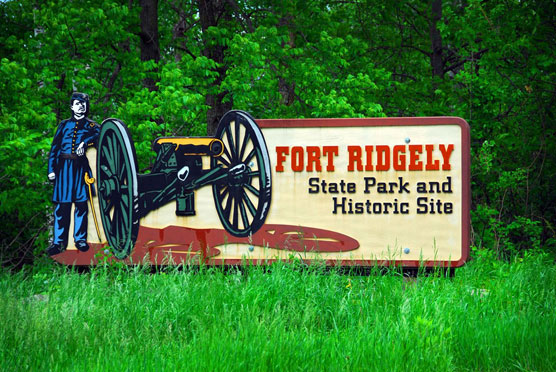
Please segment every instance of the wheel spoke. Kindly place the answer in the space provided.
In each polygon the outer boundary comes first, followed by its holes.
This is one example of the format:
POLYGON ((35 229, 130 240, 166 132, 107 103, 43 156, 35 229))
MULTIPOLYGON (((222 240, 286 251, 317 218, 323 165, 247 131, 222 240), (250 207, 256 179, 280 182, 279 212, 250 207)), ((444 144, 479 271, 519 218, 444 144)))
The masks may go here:
POLYGON ((215 159, 218 161, 219 161, 225 165, 225 166, 230 167, 231 167, 231 164, 221 156, 215 159))
POLYGON ((249 197, 245 192, 246 191, 242 190, 242 199, 244 200, 252 215, 255 216, 256 214, 256 209, 249 197))
MULTIPOLYGON (((110 218, 109 212, 111 207, 109 208, 103 208, 103 211, 107 210, 106 211, 103 215, 109 223, 103 223, 103 225, 107 232, 107 235, 112 235, 113 227, 110 218)), ((107 203, 107 205, 109 204, 111 203, 107 203)), ((102 209, 102 206, 101 207, 102 209)))
POLYGON ((250 225, 244 203, 240 201, 238 204, 239 204, 241 215, 242 220, 244 228, 247 229, 249 226, 250 225))
POLYGON ((120 200, 120 204, 126 208, 129 207, 129 195, 122 193, 121 196, 120 200))
POLYGON ((236 198, 234 198, 233 213, 233 226, 237 231, 238 227, 238 204, 241 202, 236 198))
MULTIPOLYGON (((229 163, 230 164, 229 167, 231 167, 231 163, 235 163, 234 162, 232 155, 230 155, 230 154, 226 148, 227 147, 224 147, 224 151, 223 153, 228 157, 229 163)), ((221 158, 223 158, 222 155, 221 158)))
POLYGON ((106 204, 103 209, 103 213, 104 215, 108 215, 113 205, 112 200, 108 200, 106 204))
POLYGON ((246 158, 242 162, 246 164, 250 164, 249 163, 254 156, 255 156, 256 152, 255 148, 253 148, 246 158))
POLYGON ((112 171, 116 166, 116 158, 114 142, 114 137, 113 139, 110 132, 108 132, 106 136, 107 141, 107 145, 108 151, 110 155, 109 160, 109 167, 110 167, 112 171))
POLYGON ((250 138, 250 133, 246 130, 241 149, 239 153, 239 157, 240 161, 243 159, 248 142, 249 144, 250 138))
POLYGON ((116 151, 118 155, 116 156, 117 162, 115 166, 117 170, 119 166, 119 170, 118 178, 123 181, 121 182, 123 183, 124 176, 130 172, 128 172, 129 164, 129 159, 125 156, 123 144, 122 143, 122 147, 118 147, 117 151, 116 151), (120 160, 123 159, 123 161, 120 160))
POLYGON ((259 190, 258 190, 253 186, 250 184, 245 184, 244 186, 250 191, 257 197, 259 197, 259 190))
POLYGON ((111 222, 113 226, 113 230, 115 238, 115 241, 119 243, 116 244, 119 244, 120 238, 121 229, 120 218, 120 212, 119 208, 115 207, 114 210, 113 217, 111 222))
POLYGON ((123 181, 122 182, 123 184, 124 178, 125 173, 127 173, 127 163, 120 168, 120 171, 118 175, 118 179, 123 181))
POLYGON ((224 209, 224 212, 226 216, 226 220, 227 218, 229 221, 231 214, 231 207, 233 196, 233 194, 232 193, 228 193, 228 198, 226 202, 226 205, 224 209))
POLYGON ((229 146, 229 150, 232 153, 230 159, 232 163, 238 162, 237 161, 237 155, 235 152, 235 146, 234 142, 229 126, 226 126, 225 129, 227 137, 227 141, 229 146))
POLYGON ((240 125, 239 120, 236 119, 235 124, 235 136, 234 141, 235 139, 235 153, 239 160, 241 161, 241 157, 239 157, 239 141, 240 129, 240 125))
POLYGON ((227 195, 225 194, 229 194, 229 188, 226 186, 221 189, 223 191, 219 192, 219 200, 222 201, 223 201, 225 196, 227 195))
POLYGON ((102 173, 106 174, 107 177, 105 178, 110 178, 114 175, 113 174, 109 168, 105 165, 101 165, 100 170, 101 168, 101 175, 98 176, 102 177, 102 173))
POLYGON ((121 215, 122 223, 121 222, 122 227, 128 226, 129 218, 130 217, 128 213, 128 206, 123 203, 120 206, 121 211, 121 215))
POLYGON ((117 138, 114 138, 113 146, 114 150, 113 152, 114 154, 114 169, 118 169, 121 165, 121 150, 119 146, 118 147, 118 142, 117 138))
POLYGON ((102 148, 102 154, 107 161, 108 165, 107 167, 106 164, 102 164, 105 165, 107 171, 110 171, 109 166, 110 168, 113 164, 113 158, 111 152, 110 154, 110 150, 107 146, 102 148))

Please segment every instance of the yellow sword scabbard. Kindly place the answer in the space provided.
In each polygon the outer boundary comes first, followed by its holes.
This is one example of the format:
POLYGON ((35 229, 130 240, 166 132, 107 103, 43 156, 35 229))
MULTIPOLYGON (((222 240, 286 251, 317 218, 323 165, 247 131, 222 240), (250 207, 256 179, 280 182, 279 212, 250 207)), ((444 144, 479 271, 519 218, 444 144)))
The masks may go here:
POLYGON ((85 182, 88 186, 89 195, 89 199, 93 215, 93 217, 98 238, 100 243, 102 243, 102 240, 100 236, 100 232, 99 228, 96 214, 93 201, 92 191, 92 187, 91 185, 95 182, 95 178, 89 177, 88 172, 86 172, 84 178, 85 182))

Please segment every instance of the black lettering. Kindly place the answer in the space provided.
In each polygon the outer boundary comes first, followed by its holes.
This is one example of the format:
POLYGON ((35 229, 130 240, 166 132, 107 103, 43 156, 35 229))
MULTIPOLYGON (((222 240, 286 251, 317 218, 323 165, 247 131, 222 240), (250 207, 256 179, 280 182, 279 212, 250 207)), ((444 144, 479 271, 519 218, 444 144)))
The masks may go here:
POLYGON ((418 182, 417 185, 417 193, 427 193, 426 183, 424 182, 418 182))
POLYGON ((370 188, 375 186, 376 184, 376 178, 374 177, 364 177, 365 184, 365 188, 364 193, 366 194, 370 193, 370 188))
POLYGON ((417 212, 419 214, 424 214, 428 213, 428 207, 427 203, 428 199, 427 197, 421 197, 417 198, 417 207, 418 205, 417 212))
POLYGON ((386 202, 382 205, 384 205, 384 214, 389 214, 388 208, 391 207, 392 207, 392 203, 386 202))
POLYGON ((345 186, 346 185, 344 180, 342 179, 339 184, 340 186, 340 192, 342 193, 346 193, 345 186))
POLYGON ((409 186, 409 182, 404 182, 403 181, 403 177, 399 177, 399 193, 404 193, 402 192, 410 193, 409 189, 407 187, 409 186), (403 184, 401 183, 403 182, 403 184))
POLYGON ((398 186, 397 182, 390 182, 388 183, 389 185, 389 193, 394 193, 394 188, 398 186))
POLYGON ((309 179, 309 186, 310 186, 308 190, 309 193, 314 194, 319 192, 319 178, 317 177, 313 177, 309 179))
POLYGON ((435 181, 431 181, 430 183, 429 181, 429 192, 432 193, 437 192, 435 193, 440 193, 440 183, 435 181))
POLYGON ((353 204, 352 199, 349 199, 348 204, 348 214, 352 214, 354 213, 353 210, 353 204))
POLYGON ((367 213, 370 214, 372 213, 372 208, 371 210, 372 204, 370 201, 371 200, 366 200, 365 204, 366 210, 367 213))
POLYGON ((346 200, 345 196, 344 198, 343 196, 340 204, 339 202, 338 204, 337 197, 333 197, 333 206, 334 204, 333 210, 333 214, 337 214, 337 210, 340 208, 341 208, 341 212, 342 214, 346 214, 345 204, 346 200))
POLYGON ((447 181, 442 183, 442 192, 445 193, 452 193, 452 187, 451 178, 449 175, 447 178, 447 181))

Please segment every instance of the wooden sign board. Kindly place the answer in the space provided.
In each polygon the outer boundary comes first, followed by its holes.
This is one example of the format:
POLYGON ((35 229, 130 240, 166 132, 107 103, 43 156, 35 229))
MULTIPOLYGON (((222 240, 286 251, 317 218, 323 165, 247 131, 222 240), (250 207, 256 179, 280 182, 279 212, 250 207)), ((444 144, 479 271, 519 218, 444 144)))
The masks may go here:
MULTIPOLYGON (((214 200, 236 186, 232 180, 216 194, 215 187, 202 187, 195 191, 194 202, 196 213, 192 215, 176 215, 176 202, 167 203, 142 215, 134 247, 123 261, 127 263, 151 262, 155 264, 206 263, 211 265, 266 264, 295 257, 308 261, 323 260, 330 265, 399 265, 407 267, 430 266, 459 267, 468 259, 470 226, 470 141, 469 126, 463 119, 454 117, 425 117, 418 118, 328 119, 292 119, 256 120, 266 143, 271 189, 264 221, 257 231, 246 236, 235 236, 227 230, 221 213, 228 211, 230 224, 242 225, 241 219, 264 207, 252 206, 250 201, 238 206, 224 196, 220 202, 214 200)), ((80 252, 70 245, 66 251, 53 258, 67 264, 89 265, 110 254, 104 228, 97 233, 93 218, 89 218, 88 242, 92 249, 87 252, 80 252)), ((244 192, 249 200, 257 199, 260 187, 247 185, 244 192)), ((95 149, 86 152, 93 172, 97 170, 95 149)), ((210 157, 202 157, 202 170, 212 167, 210 157)), ((95 196, 96 214, 102 210, 95 196)), ((231 128, 230 136, 237 136, 231 128)), ((229 144, 223 139, 224 148, 229 144)))

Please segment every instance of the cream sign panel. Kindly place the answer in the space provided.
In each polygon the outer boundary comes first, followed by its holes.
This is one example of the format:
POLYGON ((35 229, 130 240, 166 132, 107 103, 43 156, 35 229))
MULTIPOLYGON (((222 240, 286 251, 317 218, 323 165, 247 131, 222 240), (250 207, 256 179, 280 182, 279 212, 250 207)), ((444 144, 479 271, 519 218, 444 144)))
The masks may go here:
POLYGON ((406 261, 412 264, 421 261, 440 261, 460 263, 466 259, 468 250, 469 215, 469 132, 467 124, 463 120, 455 118, 422 118, 418 119, 346 119, 271 121, 260 121, 270 151, 274 187, 273 206, 268 219, 275 223, 293 223, 299 226, 311 226, 344 234, 357 241, 358 248, 342 252, 319 253, 320 257, 333 260, 378 261, 406 261))
POLYGON ((219 265, 251 263, 266 264, 278 259, 324 260, 330 265, 355 265, 362 266, 399 264, 409 267, 424 265, 460 266, 467 260, 469 249, 469 127, 463 119, 450 117, 420 118, 255 120, 246 113, 238 111, 225 114, 214 137, 171 137, 154 139, 153 148, 157 155, 152 170, 139 175, 133 141, 124 123, 116 119, 106 119, 101 126, 98 145, 86 152, 93 177, 86 175, 90 191, 87 243, 92 248, 86 251, 70 244, 66 250, 52 257, 66 264, 95 264, 101 259, 121 260, 129 264, 148 261, 155 264, 200 263, 219 265))

